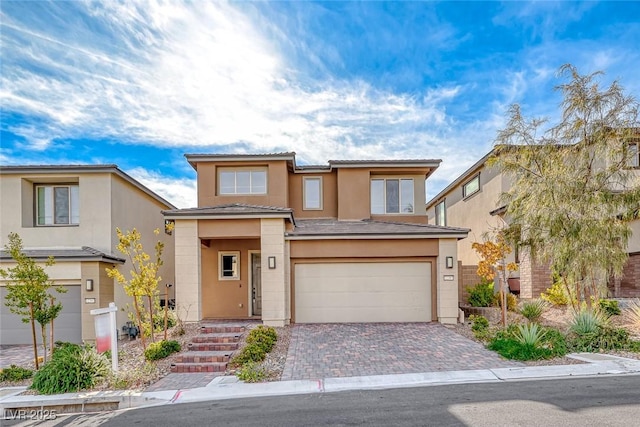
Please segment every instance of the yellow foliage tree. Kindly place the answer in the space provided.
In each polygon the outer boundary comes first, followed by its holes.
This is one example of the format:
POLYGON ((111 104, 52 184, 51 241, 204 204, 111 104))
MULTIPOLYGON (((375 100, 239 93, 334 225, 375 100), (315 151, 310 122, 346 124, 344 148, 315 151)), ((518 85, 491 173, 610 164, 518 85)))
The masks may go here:
MULTIPOLYGON (((133 298, 136 320, 141 330, 142 348, 146 350, 145 334, 143 328, 143 318, 142 311, 145 307, 145 299, 148 311, 151 341, 155 342, 154 325, 154 306, 153 302, 158 293, 158 285, 162 279, 158 274, 159 268, 163 265, 162 254, 165 245, 159 241, 155 245, 155 257, 153 261, 150 255, 145 252, 141 241, 141 233, 135 229, 123 233, 120 229, 116 228, 117 237, 119 242, 117 248, 120 252, 128 257, 131 262, 130 279, 127 279, 117 268, 106 268, 107 275, 122 285, 125 293, 133 298)), ((160 230, 155 229, 153 234, 158 235, 160 230)))
POLYGON ((506 258, 512 251, 511 247, 507 241, 505 234, 502 230, 495 234, 495 240, 488 239, 483 242, 473 242, 472 247, 478 254, 481 258, 478 264, 477 274, 484 279, 492 281, 497 277, 499 281, 500 289, 501 311, 502 323, 506 328, 507 322, 507 318, 506 314, 507 310, 507 277, 509 272, 518 270, 516 263, 507 263, 506 258))

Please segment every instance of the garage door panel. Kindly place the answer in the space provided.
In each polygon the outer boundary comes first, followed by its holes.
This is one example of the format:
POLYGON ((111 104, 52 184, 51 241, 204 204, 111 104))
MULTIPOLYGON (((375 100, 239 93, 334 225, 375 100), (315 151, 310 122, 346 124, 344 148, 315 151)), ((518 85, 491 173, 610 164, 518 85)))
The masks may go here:
POLYGON ((334 322, 376 322, 431 321, 431 264, 424 262, 407 262, 405 263, 333 263, 297 264, 295 268, 295 298, 296 322, 303 323, 334 322))
MULTIPOLYGON (((53 291, 53 295, 61 302, 63 306, 62 310, 54 321, 54 340, 81 343, 81 293, 79 285, 64 285, 68 292, 62 294, 53 291)), ((4 305, 7 290, 6 287, 0 287, 0 297, 2 301, 0 308, 0 344, 6 345, 17 344, 30 344, 32 337, 30 323, 23 323, 20 316, 10 312, 8 307, 4 305)), ((40 325, 36 323, 36 337, 39 343, 41 343, 40 325)))

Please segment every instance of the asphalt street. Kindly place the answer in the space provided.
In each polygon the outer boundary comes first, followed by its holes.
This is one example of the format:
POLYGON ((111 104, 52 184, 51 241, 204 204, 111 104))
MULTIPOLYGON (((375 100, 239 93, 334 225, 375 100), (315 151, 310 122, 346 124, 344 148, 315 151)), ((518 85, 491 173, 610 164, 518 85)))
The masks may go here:
POLYGON ((405 426, 625 426, 637 425, 640 418, 640 376, 627 375, 608 377, 438 386, 371 391, 355 391, 321 394, 239 399, 183 404, 175 404, 103 414, 64 415, 48 421, 26 420, 3 420, 2 426, 107 426, 111 427, 150 426, 319 426, 323 425, 340 426, 366 425, 405 426))

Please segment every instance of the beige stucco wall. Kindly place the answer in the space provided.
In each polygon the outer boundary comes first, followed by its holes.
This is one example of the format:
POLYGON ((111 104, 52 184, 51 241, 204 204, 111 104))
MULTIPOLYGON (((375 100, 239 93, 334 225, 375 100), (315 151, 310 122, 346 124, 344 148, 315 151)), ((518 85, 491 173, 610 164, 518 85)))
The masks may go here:
POLYGON ((634 221, 630 224, 632 232, 633 233, 629 241, 628 248, 628 253, 640 252, 640 219, 634 221))
POLYGON ((260 239, 214 239, 209 242, 209 247, 201 246, 201 281, 202 303, 202 318, 247 318, 249 314, 251 284, 249 271, 251 267, 250 251, 260 252, 260 239), (219 255, 220 251, 231 252, 239 252, 239 279, 228 279, 220 280, 219 275, 219 255))
POLYGON ((265 325, 272 326, 283 326, 290 323, 290 317, 287 305, 288 297, 286 271, 290 268, 289 259, 285 257, 285 247, 284 234, 285 228, 283 219, 261 219, 261 248, 262 270, 262 320, 265 325), (270 256, 276 256, 276 269, 269 269, 267 263, 270 256))
POLYGON ((457 250, 457 239, 439 239, 439 255, 437 263, 437 293, 438 321, 447 324, 453 324, 457 323, 458 315, 458 285, 457 250), (446 268, 446 256, 452 256, 454 268, 446 268))
POLYGON ((51 247, 62 248, 89 246, 102 251, 112 252, 111 235, 104 229, 110 225, 111 199, 105 195, 111 194, 109 173, 99 174, 26 174, 22 176, 4 174, 0 176, 0 195, 2 199, 0 206, 0 245, 4 246, 9 232, 16 232, 21 236, 25 248, 51 247), (56 226, 34 227, 34 185, 48 183, 79 183, 80 224, 76 226, 56 226))
POLYGON ((202 319, 201 293, 200 278, 200 242, 198 236, 198 227, 197 220, 176 220, 174 229, 175 247, 175 286, 176 306, 177 314, 185 321, 198 321, 202 319))
POLYGON ((268 161, 234 162, 216 164, 212 162, 205 162, 197 163, 197 173, 198 207, 212 206, 231 203, 244 203, 256 205, 275 206, 286 207, 288 202, 288 175, 287 162, 284 160, 268 161), (263 167, 267 169, 267 195, 218 195, 217 182, 217 172, 218 168, 241 168, 243 167, 254 167, 258 168, 263 167))
POLYGON ((294 210, 296 218, 336 218, 338 215, 338 201, 337 172, 335 170, 325 173, 293 174, 295 173, 289 173, 289 202, 288 206, 294 210), (318 210, 303 210, 303 181, 305 177, 313 178, 318 177, 322 177, 322 209, 318 210))
POLYGON ((198 220, 199 237, 203 239, 236 238, 260 237, 260 219, 228 219, 198 220))
POLYGON ((94 309, 108 307, 110 302, 115 302, 116 306, 120 309, 117 315, 118 322, 117 324, 119 329, 127 320, 122 318, 127 301, 124 297, 115 298, 114 291, 116 288, 114 285, 114 280, 107 276, 106 268, 112 268, 112 264, 108 264, 100 262, 82 262, 81 265, 82 284, 81 289, 82 337, 83 341, 95 341, 95 334, 94 317, 89 312, 94 309), (94 283, 94 291, 87 291, 85 286, 87 279, 92 279, 94 283), (87 299, 95 299, 95 303, 89 303, 87 299))

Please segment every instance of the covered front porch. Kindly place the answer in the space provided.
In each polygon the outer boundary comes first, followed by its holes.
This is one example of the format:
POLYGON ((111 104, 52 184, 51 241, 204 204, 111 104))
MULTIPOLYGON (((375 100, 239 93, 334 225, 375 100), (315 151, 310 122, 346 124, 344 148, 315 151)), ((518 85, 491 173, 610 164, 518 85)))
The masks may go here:
POLYGON ((174 231, 175 235, 176 308, 186 321, 198 321, 204 319, 261 319, 264 324, 272 326, 281 326, 289 324, 291 318, 289 244, 284 238, 287 225, 293 222, 291 211, 286 209, 235 204, 206 208, 184 209, 165 212, 165 219, 175 221, 174 231))

